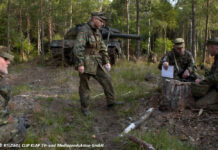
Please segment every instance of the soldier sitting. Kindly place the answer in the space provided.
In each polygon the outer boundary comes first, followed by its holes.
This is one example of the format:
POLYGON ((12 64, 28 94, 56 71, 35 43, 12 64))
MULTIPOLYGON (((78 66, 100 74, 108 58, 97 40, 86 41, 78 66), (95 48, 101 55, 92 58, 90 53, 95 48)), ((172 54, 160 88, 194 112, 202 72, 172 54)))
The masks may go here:
POLYGON ((209 73, 205 78, 204 80, 200 79, 196 79, 195 84, 192 85, 192 95, 197 99, 196 106, 202 108, 207 108, 213 110, 218 110, 218 38, 213 38, 207 41, 207 47, 208 51, 211 56, 214 56, 214 62, 209 73))
MULTIPOLYGON (((7 88, 1 88, 0 91, 0 143, 2 144, 6 143, 7 144, 19 144, 23 142, 25 138, 26 133, 26 129, 29 125, 25 124, 27 123, 25 119, 23 118, 19 118, 12 116, 9 112, 8 107, 7 109, 8 102, 10 99, 7 88)), ((10 64, 10 60, 13 59, 13 56, 8 53, 7 52, 7 48, 3 46, 0 46, 0 79, 4 78, 3 77, 3 75, 8 74, 8 65, 10 64)))
POLYGON ((174 66, 174 79, 182 81, 195 81, 195 80, 198 76, 197 71, 196 73, 197 68, 196 67, 195 62, 190 52, 186 51, 185 48, 184 39, 180 38, 176 38, 174 42, 174 46, 172 50, 169 52, 163 57, 162 58, 159 64, 158 68, 161 70, 163 65, 164 70, 165 69, 168 69, 169 64, 170 65, 174 66))

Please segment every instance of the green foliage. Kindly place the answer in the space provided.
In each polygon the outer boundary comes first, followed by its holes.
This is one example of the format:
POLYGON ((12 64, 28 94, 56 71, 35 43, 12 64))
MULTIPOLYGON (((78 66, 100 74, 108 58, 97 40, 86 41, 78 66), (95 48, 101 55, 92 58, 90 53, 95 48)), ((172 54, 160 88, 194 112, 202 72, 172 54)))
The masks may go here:
POLYGON ((55 33, 54 40, 62 40, 63 38, 60 34, 56 34, 55 33))
POLYGON ((177 25, 176 18, 178 14, 176 9, 173 8, 171 4, 167 1, 163 0, 165 1, 161 1, 158 5, 153 5, 152 10, 154 12, 152 18, 155 23, 154 26, 161 27, 161 28, 166 30, 166 28, 175 29, 177 25))
MULTIPOLYGON (((15 46, 17 49, 21 49, 22 45, 24 50, 24 51, 27 56, 28 52, 28 40, 26 39, 25 39, 24 38, 23 43, 18 42, 20 41, 15 42, 15 46)), ((32 54, 35 49, 34 50, 35 46, 33 43, 29 43, 30 44, 29 47, 29 54, 32 54)))
MULTIPOLYGON (((155 45, 154 52, 160 53, 164 53, 164 50, 165 42, 163 38, 157 38, 155 42, 155 45)), ((170 51, 171 50, 173 46, 173 42, 171 40, 167 39, 166 38, 166 43, 167 51, 170 51)))
MULTIPOLYGON (((118 28, 121 32, 126 33, 127 31, 126 6, 126 0, 80 0, 43 0, 42 9, 40 3, 40 0, 36 1, 23 0, 21 1, 13 1, 11 0, 9 20, 10 28, 10 37, 11 51, 17 53, 19 59, 21 44, 21 39, 23 39, 25 50, 27 54, 26 43, 27 36, 30 32, 31 50, 30 54, 34 57, 37 52, 37 47, 38 31, 41 30, 41 20, 44 24, 44 43, 48 42, 49 36, 49 23, 51 23, 52 40, 61 40, 70 27, 78 24, 87 22, 90 18, 90 13, 94 11, 104 11, 109 19, 107 24, 114 28, 118 28), (30 16, 30 29, 27 28, 27 16, 30 16), (39 13, 41 8, 43 15, 39 13), (72 7, 72 13, 70 12, 72 7)), ((191 24, 190 26, 192 0, 179 0, 174 7, 168 0, 146 0, 144 1, 140 1, 139 11, 140 15, 140 34, 146 37, 144 43, 146 43, 150 32, 152 51, 157 51, 156 47, 160 47, 155 42, 161 37, 167 36, 170 40, 179 37, 184 37, 188 48, 190 45, 190 38, 191 24)), ((196 14, 196 32, 199 50, 203 50, 205 35, 205 24, 207 12, 206 0, 195 0, 196 14)), ((8 13, 7 15, 8 0, 0 0, 0 45, 7 45, 8 13)), ((209 31, 211 32, 211 36, 216 36, 216 32, 218 25, 217 19, 218 1, 216 0, 211 0, 208 8, 209 22, 209 31)), ((130 2, 129 11, 130 16, 129 25, 130 33, 135 34, 136 32, 136 3, 132 1, 130 2)), ((130 49, 134 52, 136 45, 136 41, 131 39, 130 49)), ((142 44, 143 49, 147 49, 146 44, 142 44)), ((123 45, 126 46, 126 39, 123 45)))

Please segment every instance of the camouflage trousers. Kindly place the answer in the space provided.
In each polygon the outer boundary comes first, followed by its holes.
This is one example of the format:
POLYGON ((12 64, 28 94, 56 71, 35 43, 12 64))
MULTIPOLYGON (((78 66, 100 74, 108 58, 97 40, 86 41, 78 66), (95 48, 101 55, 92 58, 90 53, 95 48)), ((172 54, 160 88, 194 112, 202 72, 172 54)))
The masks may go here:
POLYGON ((216 89, 213 89, 210 91, 204 96, 197 100, 196 105, 198 108, 204 108, 212 110, 218 110, 218 93, 216 89))
POLYGON ((18 118, 13 116, 9 114, 4 110, 3 109, 0 113, 2 115, 0 119, 0 143, 3 144, 20 144, 25 140, 26 132, 26 127, 25 127, 23 118, 18 118), (4 116, 5 115, 7 116, 4 116))
POLYGON ((107 105, 113 103, 115 98, 114 89, 112 84, 112 80, 110 74, 105 70, 103 70, 99 65, 97 69, 96 75, 86 74, 88 73, 79 74, 80 78, 79 94, 80 96, 81 108, 84 109, 88 108, 89 103, 89 99, 90 93, 89 83, 88 83, 90 78, 92 77, 98 81, 103 88, 104 89, 104 93, 106 97, 107 103, 107 105))

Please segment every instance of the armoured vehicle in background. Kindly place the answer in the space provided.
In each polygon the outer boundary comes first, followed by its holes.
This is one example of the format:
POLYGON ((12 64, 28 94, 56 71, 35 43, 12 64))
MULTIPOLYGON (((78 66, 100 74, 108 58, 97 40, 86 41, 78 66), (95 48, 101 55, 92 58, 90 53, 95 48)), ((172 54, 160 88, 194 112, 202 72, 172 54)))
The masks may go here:
MULTIPOLYGON (((55 62, 63 62, 69 65, 73 65, 74 63, 73 58, 73 54, 72 52, 77 33, 79 31, 83 24, 79 25, 78 25, 75 27, 70 29, 66 34, 64 38, 66 40, 53 40, 50 45, 51 52, 52 56, 55 60, 55 62)), ((117 60, 122 54, 120 43, 117 38, 121 38, 132 39, 141 40, 143 39, 142 36, 137 35, 133 34, 127 34, 119 33, 121 32, 117 29, 112 28, 108 27, 103 27, 100 29, 103 38, 107 47, 109 56, 110 58, 110 62, 113 66, 115 64, 117 60)))

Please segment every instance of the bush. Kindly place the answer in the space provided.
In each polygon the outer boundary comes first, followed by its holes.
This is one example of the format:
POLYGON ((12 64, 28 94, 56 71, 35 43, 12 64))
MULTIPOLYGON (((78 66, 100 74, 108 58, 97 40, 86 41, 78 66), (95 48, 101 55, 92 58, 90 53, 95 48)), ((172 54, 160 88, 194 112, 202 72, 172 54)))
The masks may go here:
MULTIPOLYGON (((155 42, 154 52, 159 53, 163 53, 164 51, 164 47, 165 43, 163 38, 157 38, 155 42)), ((167 51, 170 51, 171 50, 173 46, 173 42, 167 38, 166 41, 167 51)))
MULTIPOLYGON (((37 55, 37 50, 35 50, 35 46, 34 44, 30 42, 29 53, 28 55, 28 43, 27 39, 24 39, 23 44, 24 56, 24 60, 27 60, 27 55, 30 59, 31 56, 33 56, 37 55)), ((20 41, 19 40, 14 44, 16 48, 17 50, 18 48, 18 52, 19 54, 14 54, 16 55, 14 56, 19 58, 15 58, 15 60, 19 61, 18 62, 22 60, 21 56, 20 55, 20 53, 22 45, 20 41)))

